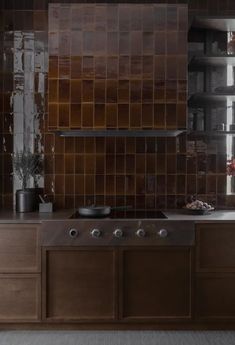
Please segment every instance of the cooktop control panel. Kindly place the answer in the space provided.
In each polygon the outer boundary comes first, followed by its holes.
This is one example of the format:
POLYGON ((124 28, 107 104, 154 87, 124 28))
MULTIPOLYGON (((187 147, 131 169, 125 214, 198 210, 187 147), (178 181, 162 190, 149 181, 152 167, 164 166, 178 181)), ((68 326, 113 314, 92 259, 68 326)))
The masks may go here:
POLYGON ((63 246, 78 246, 82 245, 93 246, 107 246, 105 245, 120 246, 138 245, 142 246, 149 245, 155 246, 156 245, 164 246, 168 245, 181 246, 190 246, 194 244, 195 238, 194 222, 190 221, 184 221, 154 220, 119 220, 105 219, 83 220, 69 219, 71 220, 51 221, 44 221, 42 228, 42 239, 43 245, 52 246, 56 245, 63 246))

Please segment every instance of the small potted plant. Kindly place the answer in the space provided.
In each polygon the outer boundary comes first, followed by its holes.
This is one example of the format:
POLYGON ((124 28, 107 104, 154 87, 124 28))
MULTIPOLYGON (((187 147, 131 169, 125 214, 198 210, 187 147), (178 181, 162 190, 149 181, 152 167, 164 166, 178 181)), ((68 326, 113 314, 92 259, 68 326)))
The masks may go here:
POLYGON ((14 172, 18 177, 22 184, 22 188, 16 191, 16 212, 31 212, 35 210, 36 204, 36 197, 35 188, 27 188, 29 181, 32 176, 34 184, 37 183, 38 175, 41 174, 43 164, 41 155, 37 153, 33 153, 29 151, 19 151, 12 155, 12 157, 14 172))

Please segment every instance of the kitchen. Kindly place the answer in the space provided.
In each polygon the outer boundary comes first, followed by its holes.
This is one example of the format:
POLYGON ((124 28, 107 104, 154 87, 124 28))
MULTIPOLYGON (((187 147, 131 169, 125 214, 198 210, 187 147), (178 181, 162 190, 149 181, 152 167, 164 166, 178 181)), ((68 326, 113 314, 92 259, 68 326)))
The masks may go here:
POLYGON ((234 329, 235 307, 233 296, 235 259, 233 252, 234 193, 233 138, 234 123, 233 105, 234 95, 233 84, 235 8, 232 1, 185 2, 93 3, 14 0, 1 2, 2 77, 1 92, 1 172, 0 255, 1 329, 52 330, 68 329, 111 330, 178 330, 234 329), (40 157, 43 167, 32 173, 22 191, 20 174, 17 169, 20 158, 31 159, 32 155, 40 157), (32 191, 44 196, 37 207, 27 199, 32 191), (198 204, 191 196, 204 202, 199 215, 191 208, 198 204), (95 212, 106 212, 107 217, 93 218, 95 212), (83 211, 91 214, 87 217, 78 213, 83 211), (109 205, 97 209, 93 205, 109 205))

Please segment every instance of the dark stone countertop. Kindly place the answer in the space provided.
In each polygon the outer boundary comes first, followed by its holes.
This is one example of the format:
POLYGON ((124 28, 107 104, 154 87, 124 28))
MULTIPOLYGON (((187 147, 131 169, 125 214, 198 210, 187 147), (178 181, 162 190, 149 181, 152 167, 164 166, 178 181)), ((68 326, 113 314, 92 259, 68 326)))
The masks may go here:
MULTIPOLYGON (((29 223, 40 223, 44 221, 52 221, 67 220, 74 213, 74 209, 68 209, 66 210, 59 210, 52 213, 41 213, 37 212, 29 213, 18 213, 8 210, 0 210, 0 224, 6 224, 29 223)), ((213 211, 206 215, 194 215, 186 214, 186 212, 181 210, 168 210, 164 212, 168 219, 158 219, 164 221, 193 221, 197 223, 200 222, 235 222, 235 210, 217 210, 213 211)), ((111 219, 115 221, 115 218, 107 218, 109 217, 101 219, 107 221, 111 219)), ((97 220, 93 218, 93 219, 81 219, 85 221, 88 220, 97 220)), ((116 218, 119 220, 126 220, 123 218, 116 218)))

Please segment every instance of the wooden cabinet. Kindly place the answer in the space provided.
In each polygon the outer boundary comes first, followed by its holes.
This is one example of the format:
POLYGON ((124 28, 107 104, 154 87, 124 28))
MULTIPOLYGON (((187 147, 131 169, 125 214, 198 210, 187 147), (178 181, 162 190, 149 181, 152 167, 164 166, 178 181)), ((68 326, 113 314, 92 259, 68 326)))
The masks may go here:
POLYGON ((235 249, 235 226, 231 223, 206 223, 204 224, 198 224, 196 230, 196 297, 195 301, 196 311, 196 318, 202 320, 220 320, 235 319, 235 249))
POLYGON ((80 237, 63 242, 58 240, 63 232, 56 222, 54 229, 47 233, 42 246, 40 224, 0 224, 0 324, 4 326, 15 324, 38 324, 34 327, 60 327, 63 323, 70 327, 76 324, 78 328, 84 325, 91 328, 96 324, 98 328, 102 327, 131 329, 132 327, 149 328, 156 328, 176 326, 183 329, 191 326, 196 328, 217 327, 224 328, 227 324, 235 326, 235 227, 233 223, 209 222, 196 225, 196 251, 191 240, 186 244, 175 244, 173 232, 169 231, 169 238, 162 244, 128 245, 110 244, 107 239, 107 246, 95 241, 96 245, 87 245, 84 238, 80 237), (41 266, 43 278, 41 291, 41 266), (43 253, 41 263, 41 248, 43 253))
POLYGON ((198 225, 197 226, 196 236, 197 244, 196 251, 197 249, 197 272, 235 272, 235 225, 232 223, 207 223, 198 225))
POLYGON ((39 226, 35 224, 2 224, 0 227, 0 273, 17 273, 40 272, 40 247, 39 230, 39 226))
POLYGON ((186 244, 175 244, 173 232, 169 231, 169 238, 162 244, 129 245, 110 244, 107 239, 107 246, 95 241, 96 245, 86 245, 83 236, 63 242, 58 240, 58 233, 63 235, 62 228, 57 225, 44 236, 45 243, 42 242, 40 224, 12 224, 0 225, 0 324, 40 323, 40 327, 51 327, 65 324, 69 327, 76 324, 78 328, 84 324, 91 328, 96 324, 98 328, 106 325, 110 328, 148 327, 153 328, 170 327, 176 324, 178 328, 193 327, 222 327, 227 324, 235 325, 235 228, 233 223, 207 223, 196 224, 196 251, 191 240, 186 244), (41 291, 41 266, 43 278, 41 291), (42 266, 41 263, 41 248, 42 250, 42 266))
POLYGON ((40 244, 40 226, 35 224, 1 224, 0 227, 0 322, 32 322, 39 321, 41 316, 41 277, 40 273, 41 267, 40 244))
POLYGON ((191 283, 192 279, 191 272, 191 259, 192 261, 191 249, 186 247, 142 248, 135 248, 131 248, 122 250, 121 281, 121 285, 120 316, 125 319, 135 319, 148 321, 151 319, 191 319, 191 283))
POLYGON ((198 275, 196 281, 196 315, 198 319, 216 320, 217 319, 222 320, 235 319, 235 275, 228 273, 207 273, 198 275))
POLYGON ((44 319, 61 320, 67 321, 72 320, 107 320, 114 320, 117 314, 116 307, 116 273, 116 256, 115 251, 111 248, 95 248, 90 247, 86 248, 58 247, 49 247, 44 250, 44 264, 45 274, 44 287, 45 291, 44 306, 44 319))
POLYGON ((8 322, 39 321, 40 317, 41 302, 40 293, 40 276, 37 274, 0 274, 0 322, 8 322))
POLYGON ((119 319, 127 322, 133 320, 144 321, 154 319, 191 319, 191 262, 192 258, 191 249, 187 247, 141 248, 132 247, 128 248, 99 248, 50 247, 44 247, 44 262, 43 266, 46 270, 44 278, 44 318, 48 321, 69 321, 73 320, 80 321, 84 320, 93 321, 110 321, 119 319))

